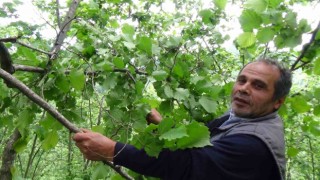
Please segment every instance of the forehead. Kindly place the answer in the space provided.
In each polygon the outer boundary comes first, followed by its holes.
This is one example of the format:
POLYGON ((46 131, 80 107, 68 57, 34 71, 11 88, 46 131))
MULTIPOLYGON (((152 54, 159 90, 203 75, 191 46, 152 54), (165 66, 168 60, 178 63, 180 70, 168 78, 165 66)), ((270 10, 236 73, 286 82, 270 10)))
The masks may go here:
POLYGON ((264 62, 254 62, 245 66, 240 73, 239 76, 244 76, 246 77, 255 79, 260 80, 266 83, 273 83, 279 79, 280 75, 279 69, 275 66, 264 62))

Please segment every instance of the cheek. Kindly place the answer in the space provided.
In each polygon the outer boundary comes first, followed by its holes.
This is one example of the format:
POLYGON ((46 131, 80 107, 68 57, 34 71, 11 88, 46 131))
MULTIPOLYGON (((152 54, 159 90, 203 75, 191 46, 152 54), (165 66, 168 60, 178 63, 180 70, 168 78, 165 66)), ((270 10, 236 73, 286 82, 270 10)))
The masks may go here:
POLYGON ((232 89, 232 95, 234 95, 238 90, 236 89, 238 89, 236 85, 234 85, 232 89))

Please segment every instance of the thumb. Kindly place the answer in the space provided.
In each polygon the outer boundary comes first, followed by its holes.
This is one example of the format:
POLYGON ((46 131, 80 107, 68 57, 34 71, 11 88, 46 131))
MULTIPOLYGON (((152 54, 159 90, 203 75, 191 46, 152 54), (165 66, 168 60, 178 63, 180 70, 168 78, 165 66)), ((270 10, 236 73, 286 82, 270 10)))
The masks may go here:
POLYGON ((73 139, 74 141, 79 142, 87 139, 87 135, 86 137, 85 133, 88 133, 92 131, 85 129, 80 129, 80 133, 79 131, 78 133, 74 134, 73 139))
POLYGON ((86 133, 92 132, 90 130, 82 128, 81 131, 81 132, 86 133))

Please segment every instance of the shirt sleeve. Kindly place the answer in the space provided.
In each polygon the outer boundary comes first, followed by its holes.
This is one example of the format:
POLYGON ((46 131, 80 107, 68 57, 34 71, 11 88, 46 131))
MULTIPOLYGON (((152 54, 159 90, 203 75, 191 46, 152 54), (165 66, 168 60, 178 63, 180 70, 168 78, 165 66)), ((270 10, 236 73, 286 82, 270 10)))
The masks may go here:
POLYGON ((209 146, 201 148, 196 148, 174 151, 164 150, 159 154, 158 158, 148 156, 143 149, 139 150, 133 146, 127 144, 117 143, 115 149, 116 156, 114 159, 114 163, 128 168, 141 174, 149 176, 158 177, 164 179, 219 179, 267 179, 274 176, 271 175, 274 170, 275 164, 272 156, 265 144, 259 139, 251 135, 239 134, 241 135, 231 135, 214 142, 213 146, 209 146))

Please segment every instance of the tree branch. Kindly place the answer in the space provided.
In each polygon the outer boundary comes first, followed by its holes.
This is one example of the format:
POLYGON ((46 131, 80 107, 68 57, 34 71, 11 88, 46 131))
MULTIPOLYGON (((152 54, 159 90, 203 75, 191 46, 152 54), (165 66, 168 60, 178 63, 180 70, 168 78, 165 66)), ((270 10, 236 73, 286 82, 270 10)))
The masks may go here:
POLYGON ((297 70, 298 69, 307 64, 311 62, 311 60, 307 62, 303 62, 302 59, 306 54, 308 50, 315 40, 316 36, 320 29, 320 22, 319 22, 315 30, 313 31, 312 36, 309 42, 310 43, 308 43, 304 45, 302 51, 300 55, 293 64, 290 69, 291 69, 291 71, 297 70), (299 62, 301 62, 303 63, 299 66, 297 66, 299 62))
MULTIPOLYGON (((13 76, 2 69, 0 67, 0 77, 4 79, 6 81, 10 82, 10 84, 17 88, 19 90, 31 100, 45 110, 61 123, 64 126, 72 132, 76 133, 81 131, 73 124, 61 114, 53 107, 44 100, 25 85, 13 76)), ((104 162, 105 164, 109 166, 117 172, 123 177, 128 180, 132 180, 132 178, 120 169, 122 168, 114 165, 110 162, 104 162)))
POLYGON ((127 180, 135 180, 131 177, 126 173, 122 171, 121 166, 117 166, 115 165, 111 162, 107 161, 103 161, 103 163, 107 165, 113 169, 117 172, 123 177, 127 180))
POLYGON ((43 50, 32 47, 31 46, 26 44, 19 41, 16 41, 16 43, 28 48, 39 52, 50 56, 52 55, 52 53, 44 51, 43 50))
POLYGON ((45 69, 37 67, 30 66, 24 65, 15 64, 13 65, 16 71, 22 71, 31 72, 38 73, 42 73, 46 72, 45 69))
POLYGON ((80 0, 73 0, 70 6, 69 11, 68 11, 63 23, 62 23, 60 31, 57 36, 56 40, 52 49, 51 50, 51 56, 49 60, 50 61, 54 60, 57 56, 58 51, 61 49, 63 42, 66 37, 66 34, 70 28, 71 21, 75 18, 75 16, 76 10, 80 2, 80 0))
POLYGON ((60 14, 59 7, 60 5, 59 0, 56 0, 56 9, 57 23, 59 28, 61 28, 60 14))
POLYGON ((11 74, 12 74, 16 71, 15 70, 12 63, 11 57, 8 51, 8 50, 4 44, 0 41, 0 62, 1 68, 2 68, 11 74))
MULTIPOLYGON (((13 149, 13 147, 14 143, 21 137, 20 131, 19 133, 18 129, 15 129, 14 133, 12 134, 7 143, 6 146, 3 151, 2 160, 2 165, 0 171, 0 179, 5 180, 10 180, 12 179, 11 170, 16 154, 16 153, 13 149)), ((0 70, 2 70, 1 68, 0 70)))
POLYGON ((16 37, 14 37, 4 38, 0 39, 0 42, 7 42, 16 43, 28 48, 45 54, 51 56, 51 53, 44 51, 40 49, 38 49, 26 44, 19 41, 17 40, 22 37, 20 36, 16 37))
POLYGON ((44 100, 38 95, 35 93, 29 88, 24 84, 13 76, 2 69, 0 67, 0 77, 4 79, 4 80, 8 82, 19 90, 31 100, 35 103, 41 107, 54 117, 56 119, 64 126, 72 132, 77 133, 75 132, 80 132, 80 131, 76 126, 71 123, 61 114, 53 107, 44 100))

